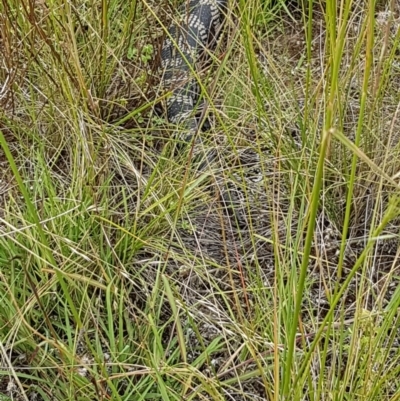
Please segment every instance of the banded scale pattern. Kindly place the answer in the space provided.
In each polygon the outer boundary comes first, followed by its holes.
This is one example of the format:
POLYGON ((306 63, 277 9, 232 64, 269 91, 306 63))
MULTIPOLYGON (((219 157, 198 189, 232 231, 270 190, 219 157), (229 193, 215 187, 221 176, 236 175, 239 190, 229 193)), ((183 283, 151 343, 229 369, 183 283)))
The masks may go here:
POLYGON ((208 52, 214 49, 223 23, 227 4, 227 0, 185 0, 178 12, 178 20, 171 24, 162 46, 161 57, 161 64, 163 71, 163 84, 164 88, 173 92, 171 96, 167 101, 167 117, 170 123, 182 125, 187 133, 183 139, 189 143, 197 129, 197 122, 194 112, 198 103, 200 94, 199 85, 191 72, 199 70, 207 60, 208 52))

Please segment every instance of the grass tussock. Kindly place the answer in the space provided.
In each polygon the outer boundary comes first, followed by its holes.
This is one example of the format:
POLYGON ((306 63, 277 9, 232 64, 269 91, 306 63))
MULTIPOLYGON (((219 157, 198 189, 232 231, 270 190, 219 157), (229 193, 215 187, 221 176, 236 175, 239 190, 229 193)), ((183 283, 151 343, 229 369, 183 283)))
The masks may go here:
POLYGON ((218 155, 203 172, 191 167, 197 162, 190 146, 182 146, 159 111, 168 93, 161 87, 157 61, 160 39, 174 16, 175 2, 146 0, 125 2, 1 0, 0 7, 0 166, 0 400, 395 400, 399 398, 400 354, 399 225, 400 221, 399 68, 400 5, 395 1, 231 1, 222 37, 208 69, 198 73, 212 128, 202 134, 205 147, 218 155))

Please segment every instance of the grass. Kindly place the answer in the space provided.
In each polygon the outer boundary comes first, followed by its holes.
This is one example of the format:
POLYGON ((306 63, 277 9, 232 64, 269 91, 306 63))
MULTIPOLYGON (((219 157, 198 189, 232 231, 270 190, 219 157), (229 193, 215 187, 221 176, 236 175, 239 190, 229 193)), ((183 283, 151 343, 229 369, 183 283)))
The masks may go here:
POLYGON ((177 152, 177 141, 170 126, 152 111, 166 97, 153 59, 160 35, 173 18, 167 1, 51 2, 4 0, 0 4, 1 91, 0 184, 0 400, 320 400, 399 400, 400 354, 399 224, 398 63, 400 9, 396 2, 314 2, 262 2, 258 0, 232 2, 223 34, 209 70, 199 75, 214 123, 210 132, 202 134, 206 148, 217 150, 218 158, 203 172, 194 171, 190 146, 177 152))

